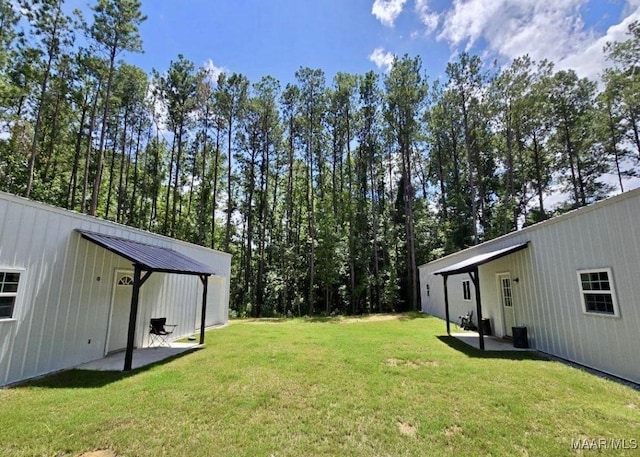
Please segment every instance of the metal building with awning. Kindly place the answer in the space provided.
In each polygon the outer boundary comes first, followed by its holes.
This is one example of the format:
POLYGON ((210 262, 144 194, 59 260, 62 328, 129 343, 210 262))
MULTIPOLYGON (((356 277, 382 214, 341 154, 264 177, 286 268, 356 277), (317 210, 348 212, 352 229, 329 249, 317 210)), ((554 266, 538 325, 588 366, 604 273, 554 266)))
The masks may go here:
MULTIPOLYGON (((224 326, 228 321, 232 254, 87 215, 0 192, 0 321, 0 386, 11 385, 29 379, 107 359, 118 359, 117 369, 138 367, 151 351, 151 319, 165 318, 173 325, 167 343, 180 347, 176 340, 196 335, 204 342, 204 329, 224 326)), ((155 356, 166 350, 157 350, 155 356)))
POLYGON ((132 262, 134 269, 133 288, 131 302, 125 359, 123 371, 131 371, 135 336, 136 323, 140 288, 154 272, 185 275, 194 275, 199 277, 203 285, 200 337, 199 343, 204 345, 204 337, 207 297, 208 277, 216 274, 213 268, 172 249, 143 243, 123 238, 80 229, 75 229, 85 239, 107 250, 132 262))
POLYGON ((508 247, 474 256, 465 260, 433 272, 434 275, 442 275, 444 284, 445 316, 447 330, 447 334, 450 335, 450 321, 448 288, 447 284, 449 276, 467 273, 474 285, 476 306, 476 313, 478 325, 479 343, 480 349, 484 351, 484 330, 481 324, 482 320, 482 312, 479 271, 479 266, 524 249, 528 247, 529 241, 517 244, 508 247))
MULTIPOLYGON (((640 354, 638 350, 640 314, 638 295, 638 271, 640 263, 640 232, 637 228, 640 211, 640 187, 557 215, 487 241, 441 257, 419 266, 421 310, 426 314, 449 321, 449 314, 454 318, 473 310, 474 322, 480 317, 479 328, 487 336, 489 329, 495 339, 510 338, 514 348, 519 349, 523 346, 640 384, 640 354), (480 286, 482 303, 478 301, 479 317, 475 310, 471 278, 480 286), (448 283, 447 302, 445 307, 445 289, 441 275, 448 283)), ((467 333, 465 339, 473 338, 474 345, 479 346, 476 335, 467 333)), ((484 337, 485 350, 491 349, 490 341, 484 337)))

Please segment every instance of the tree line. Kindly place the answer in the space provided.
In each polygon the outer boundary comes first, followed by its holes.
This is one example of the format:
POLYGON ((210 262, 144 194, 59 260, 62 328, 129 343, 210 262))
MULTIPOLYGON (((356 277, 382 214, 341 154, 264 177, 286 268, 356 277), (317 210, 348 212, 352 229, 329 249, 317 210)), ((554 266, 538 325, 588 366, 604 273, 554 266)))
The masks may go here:
POLYGON ((574 70, 555 70, 553 63, 523 56, 502 67, 486 66, 478 56, 463 53, 448 64, 444 80, 427 81, 420 57, 397 57, 388 73, 337 74, 329 80, 321 69, 300 68, 286 86, 268 75, 253 83, 240 73, 215 75, 179 54, 164 71, 147 72, 119 58, 143 49, 138 27, 145 19, 138 0, 98 0, 91 8, 91 17, 66 12, 64 0, 0 0, 0 190, 233 253, 231 309, 239 315, 271 316, 402 311, 419 307, 417 264, 509 232, 625 189, 628 178, 637 176, 640 159, 640 74, 635 74, 640 58, 640 24, 630 24, 626 41, 609 43, 604 50, 611 66, 596 81, 579 77, 574 70), (560 192, 567 200, 558 208, 545 207, 545 196, 560 192))

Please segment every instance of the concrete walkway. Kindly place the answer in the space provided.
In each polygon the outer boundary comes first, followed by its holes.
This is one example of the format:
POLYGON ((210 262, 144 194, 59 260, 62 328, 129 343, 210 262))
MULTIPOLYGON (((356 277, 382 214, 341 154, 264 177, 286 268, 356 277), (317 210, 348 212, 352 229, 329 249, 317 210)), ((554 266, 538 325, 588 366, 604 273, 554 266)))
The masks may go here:
MULTIPOLYGON (((132 364, 132 369, 135 369, 158 362, 165 359, 190 351, 198 349, 200 346, 196 343, 183 343, 173 342, 170 347, 159 347, 135 349, 133 353, 132 364)), ((124 366, 125 351, 122 351, 110 354, 103 358, 77 366, 75 369, 101 371, 122 371, 124 366)))
MULTIPOLYGON (((511 341, 493 336, 485 336, 484 339, 485 351, 535 351, 535 349, 527 348, 515 348, 511 341)), ((469 332, 451 333, 452 336, 466 344, 479 350, 479 334, 476 332, 469 332)))

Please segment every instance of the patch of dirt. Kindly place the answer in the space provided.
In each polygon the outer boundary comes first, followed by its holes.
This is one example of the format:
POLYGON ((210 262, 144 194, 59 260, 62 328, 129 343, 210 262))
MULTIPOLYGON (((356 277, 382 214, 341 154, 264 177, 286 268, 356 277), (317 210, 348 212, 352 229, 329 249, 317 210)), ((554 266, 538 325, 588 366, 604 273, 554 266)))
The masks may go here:
POLYGON ((110 450, 98 450, 94 451, 90 451, 80 454, 79 457, 118 457, 118 456, 114 451, 110 450))
POLYGON ((345 322, 354 321, 381 321, 398 320, 404 316, 400 315, 377 314, 373 315, 362 317, 351 317, 343 319, 345 322))
POLYGON ((386 365, 391 366, 398 366, 402 361, 398 359, 392 358, 390 358, 386 360, 386 365))
POLYGON ((229 320, 229 324, 239 323, 262 324, 267 324, 282 323, 287 321, 287 318, 247 318, 241 319, 229 320))
POLYGON ((391 366, 395 367, 400 366, 404 366, 409 368, 416 369, 422 367, 436 367, 440 365, 440 362, 435 360, 420 361, 414 362, 414 361, 398 359, 394 358, 388 358, 385 362, 387 366, 391 366))
POLYGON ((415 437, 417 431, 417 427, 408 423, 400 421, 397 422, 398 429, 401 434, 406 436, 415 437))
POLYGON ((454 436, 455 435, 462 432, 462 428, 455 424, 453 425, 448 427, 444 429, 444 432, 445 436, 449 437, 449 438, 454 436))
POLYGON ((638 408, 638 406, 637 405, 633 403, 630 403, 625 406, 630 409, 634 409, 634 410, 638 408))
MULTIPOLYGON (((324 322, 336 324, 347 324, 363 322, 389 321, 394 320, 405 320, 408 318, 403 314, 371 314, 373 315, 351 316, 343 316, 339 315, 335 316, 319 317, 313 317, 305 316, 302 319, 312 322, 324 322)), ((229 319, 228 326, 237 323, 262 324, 273 324, 284 323, 295 320, 294 319, 285 317, 279 317, 275 318, 237 318, 229 319)))

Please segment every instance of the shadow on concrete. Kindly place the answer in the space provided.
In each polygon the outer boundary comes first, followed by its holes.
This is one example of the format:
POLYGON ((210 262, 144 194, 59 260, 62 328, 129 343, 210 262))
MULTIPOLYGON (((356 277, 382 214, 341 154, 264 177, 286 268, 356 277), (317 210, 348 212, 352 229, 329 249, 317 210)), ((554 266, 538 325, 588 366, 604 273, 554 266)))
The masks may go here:
POLYGON ((145 364, 140 364, 130 371, 126 372, 122 372, 122 366, 118 370, 75 368, 62 371, 42 377, 29 380, 11 386, 12 389, 31 388, 99 388, 118 381, 134 376, 136 376, 155 367, 167 364, 174 360, 181 358, 189 354, 202 348, 202 346, 194 346, 194 347, 174 353, 162 359, 151 361, 145 364))
POLYGON ((437 336, 437 338, 441 341, 453 349, 466 355, 474 358, 497 359, 526 360, 537 360, 548 361, 548 358, 541 356, 537 351, 531 350, 525 351, 512 349, 510 350, 481 350, 468 344, 454 336, 445 335, 437 336))

